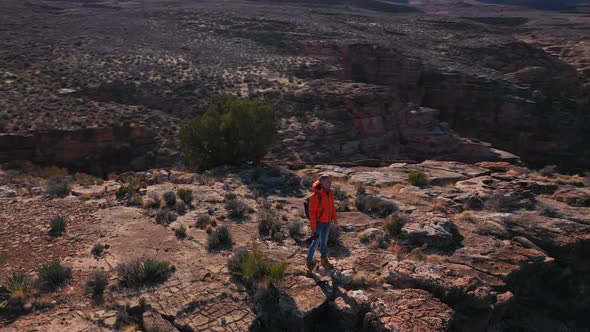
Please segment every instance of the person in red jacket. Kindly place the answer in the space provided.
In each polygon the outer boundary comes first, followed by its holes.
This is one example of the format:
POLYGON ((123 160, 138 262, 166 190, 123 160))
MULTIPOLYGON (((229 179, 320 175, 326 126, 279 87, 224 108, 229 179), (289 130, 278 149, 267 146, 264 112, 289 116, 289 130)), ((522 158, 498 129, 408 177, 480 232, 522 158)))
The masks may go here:
POLYGON ((313 193, 310 197, 309 202, 309 218, 313 240, 309 249, 307 257, 306 266, 309 272, 313 269, 313 257, 318 246, 320 247, 321 261, 322 266, 329 268, 333 267, 330 263, 327 257, 327 245, 331 222, 338 226, 336 209, 334 201, 334 193, 331 189, 331 180, 329 176, 323 175, 312 186, 313 193))

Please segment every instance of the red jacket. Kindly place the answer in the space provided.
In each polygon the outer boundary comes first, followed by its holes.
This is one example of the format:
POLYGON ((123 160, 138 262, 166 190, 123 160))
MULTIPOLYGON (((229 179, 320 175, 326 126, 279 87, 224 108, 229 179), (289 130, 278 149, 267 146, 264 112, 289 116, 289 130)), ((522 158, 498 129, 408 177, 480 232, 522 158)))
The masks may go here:
POLYGON ((310 196, 309 205, 310 225, 313 231, 316 229, 317 222, 329 223, 332 220, 337 222, 337 214, 334 199, 334 194, 332 190, 327 192, 321 188, 320 181, 316 181, 312 186, 313 194, 310 196))

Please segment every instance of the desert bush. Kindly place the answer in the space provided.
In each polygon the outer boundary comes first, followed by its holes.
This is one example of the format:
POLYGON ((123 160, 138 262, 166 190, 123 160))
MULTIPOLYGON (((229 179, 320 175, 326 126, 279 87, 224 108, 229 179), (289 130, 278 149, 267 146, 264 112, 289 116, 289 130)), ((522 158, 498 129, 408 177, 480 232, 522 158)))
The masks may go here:
POLYGON ((95 244, 91 250, 91 254, 97 257, 102 256, 103 253, 106 248, 106 246, 102 244, 98 243, 99 244, 95 244))
POLYGON ((47 182, 46 194, 51 197, 65 197, 69 195, 71 191, 70 183, 68 179, 63 177, 51 177, 47 182))
POLYGON ((33 287, 32 282, 28 277, 21 273, 14 273, 7 278, 5 282, 4 287, 6 291, 2 296, 0 300, 4 300, 8 302, 8 303, 21 309, 24 304, 33 296, 35 292, 33 287))
POLYGON ((198 216, 197 217, 195 224, 195 227, 201 229, 206 229, 207 227, 208 226, 212 224, 212 220, 210 216, 206 214, 202 214, 198 216))
POLYGON ((156 215, 156 222, 159 224, 165 224, 163 225, 169 224, 173 222, 177 219, 177 217, 176 213, 167 208, 161 208, 156 215))
POLYGON ((263 213, 259 216, 258 225, 258 231, 260 236, 263 237, 270 236, 273 225, 277 223, 276 219, 274 218, 273 214, 269 213, 263 213))
POLYGON ((232 262, 231 272, 241 277, 245 281, 247 285, 252 286, 262 284, 265 289, 280 281, 284 278, 286 267, 286 262, 274 263, 272 262, 263 255, 256 245, 253 245, 251 250, 245 252, 243 251, 238 255, 231 258, 232 262), (237 267, 239 263, 239 269, 237 267))
POLYGON ((294 221, 287 224, 287 229, 290 237, 296 239, 302 236, 302 227, 303 227, 301 223, 296 221, 294 221))
POLYGON ((179 227, 175 228, 175 230, 174 231, 177 238, 182 239, 186 238, 186 228, 185 226, 181 224, 179 227))
POLYGON ((241 247, 240 247, 228 258, 227 263, 228 270, 233 274, 236 275, 240 275, 241 273, 241 267, 243 263, 248 257, 250 253, 250 252, 247 248, 241 247))
POLYGON ((48 179, 53 177, 62 178, 66 177, 70 174, 69 173, 68 169, 55 166, 51 166, 51 167, 44 168, 41 172, 41 177, 48 179))
POLYGON ((315 180, 312 178, 308 176, 302 176, 301 179, 301 184, 304 188, 309 189, 313 184, 315 180))
POLYGON ((147 208, 151 208, 156 209, 160 208, 161 204, 161 199, 157 192, 150 192, 148 195, 148 199, 146 200, 144 200, 145 206, 147 208))
POLYGON ((115 269, 119 277, 119 283, 125 287, 139 287, 147 285, 153 285, 164 281, 168 278, 169 274, 175 271, 175 267, 166 261, 161 261, 153 259, 132 259, 128 261, 118 264, 115 269))
POLYGON ((187 211, 188 209, 186 203, 183 201, 178 201, 175 205, 174 207, 177 214, 180 215, 184 215, 187 211))
POLYGON ((383 230, 385 233, 386 237, 390 239, 395 237, 399 235, 405 222, 403 218, 397 214, 393 214, 389 216, 388 216, 386 220, 383 225, 383 230))
POLYGON ((425 173, 421 171, 413 171, 409 173, 408 177, 409 181, 412 185, 420 187, 428 184, 428 179, 425 173))
POLYGON ((101 297, 103 294, 105 289, 108 284, 108 276, 106 272, 102 271, 96 271, 92 273, 86 282, 85 286, 86 292, 94 297, 101 297))
POLYGON ((225 208, 228 212, 228 216, 231 218, 235 218, 239 219, 244 218, 250 209, 248 205, 242 200, 238 198, 234 198, 236 199, 230 199, 225 201, 225 208))
POLYGON ((176 194, 172 191, 167 191, 162 196, 165 203, 168 207, 171 207, 175 205, 176 203, 176 194))
POLYGON ((232 236, 229 230, 226 226, 220 226, 213 231, 208 237, 208 250, 212 251, 217 250, 231 249, 233 242, 232 236))
POLYGON ((61 236, 62 234, 66 232, 67 222, 67 220, 62 216, 57 216, 53 218, 52 218, 50 222, 50 227, 49 234, 54 237, 61 236))
POLYGON ((207 226, 206 229, 206 233, 208 234, 212 234, 213 230, 214 229, 210 226, 207 226))
POLYGON ((139 194, 140 189, 147 188, 147 184, 139 179, 134 177, 129 177, 126 184, 122 184, 116 192, 115 194, 118 199, 124 199, 126 198, 130 200, 139 194))
POLYGON ((377 217, 384 218, 398 211, 398 207, 394 202, 378 196, 367 194, 361 195, 356 197, 355 204, 357 209, 362 212, 377 217))
POLYGON ((41 266, 38 271, 38 279, 40 287, 44 289, 53 290, 57 289, 65 285, 71 279, 72 273, 70 267, 64 267, 59 261, 53 261, 48 263, 41 266))
POLYGON ((193 196, 193 191, 190 189, 179 189, 177 192, 178 198, 186 204, 186 205, 191 206, 192 206, 193 196))
POLYGON ((477 223, 477 221, 476 217, 472 213, 468 211, 464 211, 464 212, 460 214, 459 218, 460 220, 468 223, 475 224, 477 223))
POLYGON ((208 168, 224 164, 239 164, 250 161, 255 162, 261 160, 278 136, 272 106, 265 101, 244 99, 228 95, 218 95, 211 99, 208 110, 202 115, 192 120, 180 129, 179 135, 181 148, 188 163, 191 167, 208 168))
POLYGON ((133 206, 142 207, 143 205, 143 199, 141 196, 137 195, 131 195, 128 200, 128 204, 129 206, 133 206))
POLYGON ((74 183, 84 186, 86 186, 99 185, 104 183, 105 182, 101 179, 88 174, 84 173, 77 172, 74 176, 74 183))

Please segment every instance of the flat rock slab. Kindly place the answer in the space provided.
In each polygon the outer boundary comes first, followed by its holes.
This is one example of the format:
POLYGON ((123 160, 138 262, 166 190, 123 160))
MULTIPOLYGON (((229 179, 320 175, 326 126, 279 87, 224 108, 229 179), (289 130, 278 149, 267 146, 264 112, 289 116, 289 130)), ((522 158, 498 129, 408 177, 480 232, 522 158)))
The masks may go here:
POLYGON ((436 332, 449 331, 452 323, 454 312, 451 308, 437 299, 432 295, 424 290, 414 289, 403 289, 401 290, 388 290, 377 295, 373 293, 370 297, 372 301, 370 311, 365 315, 364 322, 364 331, 389 332, 436 332))
POLYGON ((464 176, 469 178, 481 176, 490 174, 492 172, 490 170, 485 168, 474 165, 451 161, 445 161, 427 160, 417 165, 423 167, 427 169, 433 169, 444 170, 450 172, 462 174, 464 176))
POLYGON ((314 312, 327 302, 327 298, 322 289, 313 278, 309 278, 304 276, 288 276, 283 282, 282 290, 284 295, 279 300, 279 309, 282 314, 291 318, 295 324, 300 324, 299 328, 293 330, 303 330, 303 327, 307 325, 314 312))
POLYGON ((476 274, 474 270, 468 267, 449 264, 447 265, 435 264, 424 262, 405 260, 393 262, 386 267, 387 282, 397 288, 416 288, 426 290, 431 293, 444 300, 446 304, 460 305, 464 308, 486 310, 491 310, 492 306, 496 301, 496 293, 492 287, 474 275, 476 274))

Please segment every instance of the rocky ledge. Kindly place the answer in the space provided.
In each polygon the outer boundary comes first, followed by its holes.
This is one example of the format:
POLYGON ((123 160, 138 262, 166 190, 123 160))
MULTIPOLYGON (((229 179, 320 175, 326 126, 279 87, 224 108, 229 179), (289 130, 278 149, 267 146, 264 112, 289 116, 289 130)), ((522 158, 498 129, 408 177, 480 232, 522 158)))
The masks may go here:
POLYGON ((524 167, 503 162, 462 163, 427 160, 418 164, 395 164, 381 168, 320 165, 293 171, 275 166, 221 168, 199 174, 157 169, 146 172, 129 172, 105 182, 73 184, 72 195, 62 199, 45 199, 43 181, 33 167, 4 169, 0 174, 8 185, 2 188, 5 198, 0 199, 0 239, 5 245, 0 253, 3 258, 2 280, 14 270, 33 275, 37 264, 46 261, 48 255, 73 267, 72 285, 48 295, 52 300, 44 309, 4 321, 6 331, 67 327, 69 331, 104 330, 119 327, 131 317, 145 331, 266 330, 312 331, 323 327, 344 331, 476 331, 533 328, 575 330, 589 325, 587 297, 590 244, 590 187, 589 178, 532 172, 524 167), (303 199, 311 180, 320 173, 333 175, 341 229, 330 243, 330 254, 334 269, 315 268, 313 275, 305 272, 304 259, 307 248, 305 233, 309 231, 303 209, 303 199), (286 274, 269 304, 229 272, 226 260, 241 247, 250 248, 255 241, 266 258, 287 263, 286 274), (141 289, 125 289, 119 282, 121 277, 114 267, 132 257, 154 257, 174 263, 175 272, 161 284, 141 289), (187 211, 175 206, 174 218, 162 223, 153 199, 165 192, 191 188, 193 202, 187 211), (207 251, 208 233, 194 224, 205 213, 220 226, 228 226, 233 238, 233 250, 207 251), (98 269, 109 273, 103 303, 94 302, 84 293, 84 280, 98 269), (138 193, 140 200, 117 199, 115 192, 133 176, 146 184, 138 193), (70 220, 66 234, 57 238, 47 237, 47 223, 57 213, 70 220), (278 226, 271 237, 261 232, 259 224, 270 212, 278 226), (231 213, 227 200, 237 199, 247 207, 239 218, 231 213), (410 172, 422 172, 429 180, 420 187, 408 182, 410 172), (108 245, 105 255, 94 257, 89 252, 96 243, 108 245), (187 231, 185 237, 174 236, 183 225, 187 231))

